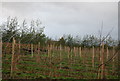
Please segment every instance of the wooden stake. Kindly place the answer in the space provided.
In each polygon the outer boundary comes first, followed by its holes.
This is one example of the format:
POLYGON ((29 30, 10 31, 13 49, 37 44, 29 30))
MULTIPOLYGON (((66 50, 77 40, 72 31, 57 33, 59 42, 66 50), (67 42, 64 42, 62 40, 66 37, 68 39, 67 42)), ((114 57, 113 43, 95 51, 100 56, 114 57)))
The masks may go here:
POLYGON ((21 45, 20 44, 20 40, 19 42, 19 55, 20 53, 21 45))
POLYGON ((109 56, 109 50, 107 46, 107 61, 109 56))
MULTIPOLYGON (((114 57, 113 59, 112 62, 113 60, 112 69, 114 73, 115 64, 114 66, 114 57)), ((115 47, 113 45, 113 51, 112 55, 114 55, 115 51, 115 47)))
MULTIPOLYGON (((115 47, 113 45, 113 54, 111 55, 114 55, 115 51, 115 47)), ((114 63, 114 58, 113 61, 114 63)))
POLYGON ((73 50, 74 48, 74 55, 76 58, 76 48, 74 46, 73 50))
POLYGON ((18 62, 20 57, 20 53, 21 45, 19 40, 18 47, 19 49, 19 53, 17 54, 17 58, 16 62, 18 62))
POLYGON ((48 47, 48 59, 50 56, 50 46, 48 44, 47 49, 48 47))
POLYGON ((14 65, 14 61, 15 49, 15 39, 13 38, 12 48, 12 52, 11 65, 11 77, 13 77, 13 71, 15 66, 14 65))
POLYGON ((31 44, 31 57, 33 57, 33 44, 31 44))
MULTIPOLYGON (((2 43, 2 37, 0 37, 0 58, 2 58, 2 44, 4 44, 2 43)), ((2 61, 2 60, 1 60, 2 61)), ((1 62, 2 63, 2 62, 1 62)))
POLYGON ((92 59, 92 67, 94 67, 94 55, 95 57, 94 52, 94 46, 91 48, 93 48, 93 52, 92 59))
POLYGON ((87 49, 84 45, 83 51, 84 55, 83 53, 83 59, 84 57, 83 62, 85 65, 86 67, 86 60, 85 62, 86 58, 86 49, 87 49))
MULTIPOLYGON (((50 66, 50 68, 52 68, 51 64, 52 60, 52 51, 51 53, 52 49, 52 44, 50 44, 49 50, 49 54, 50 62, 49 60, 50 66)), ((49 74, 50 78, 52 76, 52 72, 50 70, 49 74)))
POLYGON ((52 60, 52 49, 53 51, 52 47, 52 43, 50 46, 50 63, 52 60))
MULTIPOLYGON (((68 67, 69 65, 69 56, 70 58, 69 49, 70 51, 69 47, 65 47, 67 48, 66 51, 67 49, 68 59, 68 67)), ((68 77, 69 75, 69 70, 68 72, 68 77)))
POLYGON ((38 52, 37 57, 36 60, 37 58, 37 63, 39 63, 40 59, 40 41, 38 44, 38 52))
POLYGON ((70 50, 68 46, 67 49, 68 57, 68 61, 69 61, 70 53, 69 55, 69 50, 70 50))
MULTIPOLYGON (((0 60, 1 58, 0 63, 0 70, 2 70, 2 34, 0 32, 0 60)), ((0 77, 1 81, 2 81, 2 72, 0 72, 0 77)))
POLYGON ((67 52, 67 49, 65 45, 63 48, 64 53, 65 52, 67 52))
POLYGON ((100 68, 98 68, 98 79, 100 79, 100 68))
MULTIPOLYGON (((101 65, 101 53, 102 49, 100 48, 102 48, 100 44, 99 52, 100 50, 98 58, 101 65)), ((102 78, 101 77, 101 67, 99 67, 98 70, 98 79, 102 78)))
POLYGON ((82 52, 81 54, 82 51, 80 46, 79 51, 80 49, 80 59, 82 56, 82 52))
POLYGON ((101 49, 101 45, 100 48, 100 50, 99 59, 101 63, 101 54, 102 50, 101 49))
POLYGON ((51 65, 51 55, 52 45, 50 45, 49 50, 49 54, 50 62, 49 62, 51 65))
POLYGON ((38 56, 40 53, 40 41, 38 44, 38 56))
MULTIPOLYGON (((61 52, 62 48, 60 43, 60 63, 62 59, 61 58, 61 52)), ((61 62, 60 64, 60 70, 61 68, 61 62)))
POLYGON ((104 69, 105 71, 104 59, 104 44, 102 44, 102 52, 101 56, 102 56, 101 60, 101 64, 103 64, 101 67, 102 71, 101 72, 101 78, 102 80, 105 76, 104 69))

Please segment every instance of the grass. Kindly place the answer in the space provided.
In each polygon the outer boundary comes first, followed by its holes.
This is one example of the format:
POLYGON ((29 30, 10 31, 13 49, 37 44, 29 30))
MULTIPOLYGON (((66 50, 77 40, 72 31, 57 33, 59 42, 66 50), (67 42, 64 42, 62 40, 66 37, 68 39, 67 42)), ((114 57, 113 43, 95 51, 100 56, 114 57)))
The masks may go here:
MULTIPOLYGON (((67 52, 63 51, 61 52, 62 56, 62 60, 60 62, 59 57, 59 51, 53 51, 51 60, 51 64, 50 61, 50 59, 47 54, 41 54, 40 57, 40 61, 38 64, 36 61, 36 54, 34 54, 34 57, 31 57, 31 55, 24 55, 24 57, 20 57, 20 58, 16 65, 16 69, 14 71, 14 78, 19 79, 40 79, 38 78, 44 79, 48 78, 53 79, 70 79, 74 81, 74 79, 93 79, 97 78, 97 72, 98 68, 97 68, 99 64, 98 57, 95 57, 95 66, 93 69, 92 64, 92 59, 91 57, 92 53, 86 54, 86 57, 83 58, 82 56, 81 59, 77 53, 77 56, 75 57, 73 52, 69 53, 74 57, 72 57, 73 59, 72 60, 68 59, 68 57, 67 52), (60 63, 61 65, 61 70, 60 67, 60 63)), ((10 78, 10 74, 11 60, 11 55, 9 54, 5 54, 7 55, 3 55, 3 66, 2 64, 3 69, 2 71, 3 75, 3 79, 5 79, 10 78)), ((108 75, 107 73, 106 78, 111 79, 117 79, 117 75, 112 75, 111 66, 113 65, 109 64, 107 65, 108 75)), ((82 55, 83 57, 83 54, 82 55)))

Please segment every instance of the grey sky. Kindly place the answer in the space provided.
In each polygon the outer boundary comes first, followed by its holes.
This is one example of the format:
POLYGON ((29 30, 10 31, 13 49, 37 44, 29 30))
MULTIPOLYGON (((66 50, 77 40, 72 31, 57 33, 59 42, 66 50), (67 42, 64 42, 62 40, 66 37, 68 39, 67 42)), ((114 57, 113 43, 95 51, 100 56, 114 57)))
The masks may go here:
POLYGON ((80 2, 61 2, 63 3, 57 2, 55 3, 51 2, 47 2, 41 3, 43 2, 33 3, 28 2, 18 3, 20 2, 16 3, 9 2, 5 3, 2 3, 2 19, 0 19, 0 21, 6 21, 7 16, 16 17, 14 16, 18 17, 19 21, 23 21, 25 18, 28 22, 31 20, 37 19, 39 18, 42 22, 42 23, 45 27, 45 32, 44 32, 46 35, 51 37, 55 39, 60 37, 64 35, 62 34, 70 34, 74 36, 78 35, 82 37, 83 36, 87 34, 92 34, 98 36, 98 31, 100 30, 102 21, 103 21, 103 34, 106 35, 114 26, 114 29, 111 34, 112 37, 116 39, 117 39, 118 35, 118 7, 117 2, 96 2, 84 2, 86 3, 80 2))

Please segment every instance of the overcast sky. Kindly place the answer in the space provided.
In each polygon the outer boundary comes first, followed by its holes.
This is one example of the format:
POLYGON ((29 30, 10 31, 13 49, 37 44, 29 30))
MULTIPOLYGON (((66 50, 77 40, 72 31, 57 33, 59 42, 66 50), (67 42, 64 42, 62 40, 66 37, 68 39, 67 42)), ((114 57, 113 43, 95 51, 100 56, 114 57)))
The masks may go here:
POLYGON ((97 2, 99 3, 91 2, 55 2, 57 3, 49 2, 39 2, 35 3, 25 2, 22 3, 18 2, 16 3, 9 2, 5 3, 2 3, 2 8, 1 6, 2 12, 2 16, 0 20, 1 22, 6 21, 6 18, 9 16, 14 17, 16 16, 20 22, 26 19, 28 23, 29 22, 32 20, 38 19, 38 18, 42 21, 42 25, 46 26, 45 27, 45 29, 44 33, 48 36, 53 38, 54 39, 61 37, 64 34, 70 34, 74 36, 78 35, 82 37, 83 36, 87 34, 91 35, 90 34, 98 36, 98 31, 100 30, 103 20, 103 32, 104 36, 113 28, 114 28, 111 34, 112 37, 116 39, 117 39, 118 35, 118 7, 117 2, 97 2))

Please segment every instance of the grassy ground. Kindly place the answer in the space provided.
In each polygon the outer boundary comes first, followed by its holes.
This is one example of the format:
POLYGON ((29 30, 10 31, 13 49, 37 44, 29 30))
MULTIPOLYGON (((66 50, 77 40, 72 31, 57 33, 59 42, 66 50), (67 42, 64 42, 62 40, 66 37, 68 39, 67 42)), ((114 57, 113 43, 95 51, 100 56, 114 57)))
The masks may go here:
MULTIPOLYGON (((99 61, 96 52, 95 59, 95 67, 92 67, 92 53, 88 52, 81 53, 83 54, 81 58, 77 52, 77 57, 76 55, 75 57, 73 52, 69 53, 72 56, 68 58, 68 54, 67 52, 63 51, 61 53, 62 56, 61 57, 62 58, 60 62, 60 53, 59 51, 51 51, 51 58, 50 56, 49 58, 47 53, 40 53, 39 57, 38 56, 36 53, 32 58, 30 54, 22 56, 22 54, 20 57, 18 61, 17 63, 16 61, 16 66, 13 72, 13 76, 10 76, 11 68, 11 54, 8 54, 4 55, 3 53, 3 58, 2 68, 3 66, 2 73, 3 79, 12 79, 10 78, 19 79, 97 79, 97 74, 98 70, 97 66, 99 65, 99 61), (39 58, 40 57, 39 61, 36 60, 39 58), (73 59, 70 59, 71 58, 73 59)), ((110 63, 106 65, 106 68, 105 73, 106 73, 105 77, 108 79, 117 79, 116 69, 115 67, 113 71, 112 64, 110 63)), ((116 67, 116 65, 118 64, 114 63, 116 67)))

